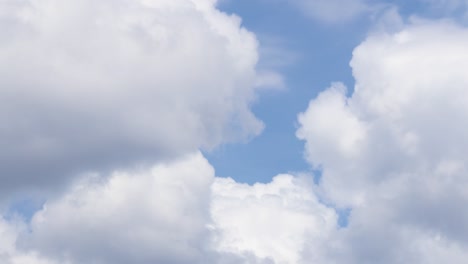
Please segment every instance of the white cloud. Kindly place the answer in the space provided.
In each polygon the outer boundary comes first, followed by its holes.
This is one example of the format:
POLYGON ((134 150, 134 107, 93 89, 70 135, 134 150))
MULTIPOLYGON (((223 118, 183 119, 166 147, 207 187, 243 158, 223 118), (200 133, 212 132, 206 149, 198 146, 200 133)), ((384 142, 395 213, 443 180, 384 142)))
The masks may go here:
POLYGON ((349 226, 335 233, 332 245, 327 252, 327 263, 439 263, 449 260, 453 263, 464 263, 468 246, 468 215, 465 205, 468 201, 467 189, 468 139, 468 79, 466 72, 468 65, 468 30, 449 22, 436 22, 420 21, 406 27, 398 33, 373 35, 355 49, 351 64, 356 81, 353 93, 348 97, 343 84, 334 84, 311 102, 307 111, 300 115, 298 137, 306 141, 306 155, 309 161, 323 170, 320 186, 322 193, 331 204, 352 209, 349 226))
POLYGON ((16 261, 24 260, 27 264, 52 263, 94 263, 98 264, 117 263, 263 263, 302 263, 302 250, 307 246, 318 248, 336 226, 336 211, 321 204, 306 179, 280 174, 271 183, 250 185, 240 184, 231 179, 215 178, 213 169, 199 152, 169 164, 160 164, 148 169, 115 172, 105 180, 100 177, 87 176, 62 196, 49 200, 40 211, 35 214, 30 224, 22 228, 15 228, 14 223, 0 222, 0 230, 5 230, 6 236, 2 231, 0 250, 7 253, 0 256, 0 262, 8 264, 21 263, 16 261))
POLYGON ((302 263, 302 251, 307 247, 311 247, 315 254, 320 254, 318 249, 322 242, 326 240, 330 230, 336 229, 337 221, 335 211, 321 204, 310 186, 305 179, 294 177, 290 175, 280 175, 275 177, 271 183, 265 184, 258 183, 252 186, 245 184, 240 184, 231 179, 217 178, 213 186, 213 192, 211 212, 215 226, 216 237, 214 241, 216 248, 221 252, 239 253, 249 252, 260 258, 269 259, 274 263, 302 263))
MULTIPOLYGON (((0 219, 0 259, 1 263, 8 264, 59 264, 38 256, 37 252, 32 251, 28 252, 24 252, 20 250, 18 250, 16 244, 19 233, 23 231, 26 227, 19 221, 11 220, 13 221, 8 222, 1 218, 0 219)), ((69 263, 61 262, 67 264, 69 263)))
POLYGON ((35 215, 31 225, 33 231, 32 246, 57 257, 67 251, 67 256, 77 262, 120 263, 144 263, 165 262, 176 263, 199 262, 203 257, 202 250, 205 233, 205 224, 208 220, 209 188, 214 176, 212 167, 199 154, 195 156, 169 166, 157 166, 146 172, 130 174, 126 173, 115 174, 106 185, 96 184, 86 184, 57 202, 46 205, 46 209, 35 215))
POLYGON ((122 0, 112 1, 37 0, 13 1, 0 1, 0 128, 0 175, 2 192, 26 185, 49 186, 65 176, 78 173, 84 170, 109 169, 137 162, 151 162, 204 148, 209 149, 222 143, 243 140, 259 133, 263 126, 250 111, 249 106, 254 98, 254 91, 258 77, 255 69, 258 58, 256 37, 241 27, 239 18, 222 13, 215 8, 215 1, 202 0, 152 1, 145 0, 129 1, 122 0))
POLYGON ((43 257, 61 263, 153 263, 203 263, 209 256, 206 249, 209 236, 206 226, 209 220, 210 187, 214 178, 214 171, 201 154, 195 154, 169 164, 160 164, 150 168, 128 172, 122 171, 113 173, 108 180, 90 176, 86 177, 61 197, 48 201, 40 211, 35 214, 27 230, 19 233, 16 238, 18 247, 16 255, 37 252, 43 257))

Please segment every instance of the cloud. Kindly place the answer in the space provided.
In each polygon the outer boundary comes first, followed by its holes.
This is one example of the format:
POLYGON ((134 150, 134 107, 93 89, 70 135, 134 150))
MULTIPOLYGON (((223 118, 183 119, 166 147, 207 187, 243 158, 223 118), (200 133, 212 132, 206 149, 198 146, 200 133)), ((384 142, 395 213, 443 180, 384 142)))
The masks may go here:
POLYGON ((19 237, 19 244, 26 250, 40 251, 42 255, 62 263, 68 261, 72 263, 202 263, 204 258, 204 247, 208 236, 205 226, 209 219, 209 189, 214 177, 214 170, 200 154, 195 154, 170 164, 161 164, 145 170, 128 172, 124 171, 116 172, 103 182, 99 177, 87 177, 62 197, 45 204, 44 209, 35 214, 30 225, 31 232, 19 237))
POLYGON ((240 26, 240 18, 229 16, 215 9, 215 1, 202 0, 152 1, 141 0, 133 1, 60 1, 56 0, 20 1, 7 0, 0 3, 0 142, 0 166, 1 192, 34 186, 46 187, 60 182, 69 176, 92 170, 109 170, 137 163, 151 163, 195 151, 199 148, 210 149, 220 144, 248 139, 261 131, 262 123, 255 118, 249 107, 254 99, 258 78, 255 68, 258 58, 256 37, 240 26))
POLYGON ((466 257, 468 227, 465 206, 468 200, 465 190, 468 186, 467 172, 468 112, 467 105, 468 80, 465 70, 468 66, 468 58, 466 51, 468 44, 468 30, 450 22, 424 22, 420 21, 407 26, 400 32, 389 34, 383 33, 372 35, 355 49, 351 63, 356 84, 351 95, 342 84, 334 84, 311 102, 307 110, 299 116, 300 127, 297 136, 306 141, 306 158, 316 167, 322 170, 320 188, 325 200, 338 207, 351 209, 349 226, 335 233, 331 242, 326 263, 440 263, 448 259, 454 263, 462 263, 466 257))
POLYGON ((57 264, 57 263, 43 258, 38 255, 37 252, 32 251, 30 252, 24 252, 18 249, 16 245, 16 241, 20 232, 26 228, 20 223, 22 222, 14 221, 8 222, 1 218, 0 219, 0 262, 7 264, 57 264))
POLYGON ((21 221, 0 222, 1 239, 9 241, 0 245, 0 262, 9 264, 29 257, 28 264, 51 263, 94 263, 98 264, 117 263, 288 263, 298 263, 301 258, 301 250, 312 243, 316 246, 336 227, 336 211, 321 204, 306 179, 289 175, 278 175, 271 183, 250 185, 240 184, 231 179, 215 178, 213 169, 199 152, 169 163, 161 163, 150 168, 131 171, 118 171, 106 178, 90 175, 82 179, 63 195, 49 201, 34 216, 29 225, 14 227, 21 221))
POLYGON ((323 205, 313 191, 311 184, 307 183, 306 179, 289 175, 277 175, 271 183, 250 185, 238 183, 231 179, 217 178, 212 187, 213 191, 211 212, 215 226, 215 247, 221 252, 239 253, 250 252, 259 258, 268 259, 273 263, 303 263, 301 251, 308 247, 312 247, 316 254, 320 253, 318 249, 320 245, 327 237, 330 231, 335 229, 337 224, 337 217, 334 210, 323 205))

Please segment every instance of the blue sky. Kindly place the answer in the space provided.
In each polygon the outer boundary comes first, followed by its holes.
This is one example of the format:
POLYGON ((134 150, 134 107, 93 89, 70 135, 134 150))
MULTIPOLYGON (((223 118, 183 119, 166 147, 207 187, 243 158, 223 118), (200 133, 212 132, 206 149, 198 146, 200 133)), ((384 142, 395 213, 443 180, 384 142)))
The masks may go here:
POLYGON ((212 264, 360 264, 364 263, 465 264, 468 257, 468 0, 459 0, 145 0, 0 0, 0 211, 0 264, 154 264, 212 264))
POLYGON ((215 165, 218 175, 233 177, 240 181, 249 183, 270 181, 272 176, 281 173, 306 171, 311 167, 303 160, 303 144, 294 136, 297 128, 297 114, 307 108, 309 100, 331 84, 331 82, 340 81, 352 87, 354 83, 349 63, 353 49, 362 41, 369 27, 366 19, 359 19, 350 23, 330 24, 312 21, 286 2, 278 1, 240 1, 223 1, 219 7, 227 13, 235 14, 241 17, 243 26, 257 33, 260 43, 266 49, 273 48, 278 52, 272 55, 279 58, 269 58, 267 54, 260 58, 260 68, 263 61, 279 60, 285 61, 285 65, 273 65, 277 71, 281 73, 285 80, 285 88, 281 90, 264 91, 259 94, 258 99, 253 106, 253 111, 267 126, 262 134, 245 144, 236 144, 223 146, 213 152, 207 153, 207 157, 215 165))

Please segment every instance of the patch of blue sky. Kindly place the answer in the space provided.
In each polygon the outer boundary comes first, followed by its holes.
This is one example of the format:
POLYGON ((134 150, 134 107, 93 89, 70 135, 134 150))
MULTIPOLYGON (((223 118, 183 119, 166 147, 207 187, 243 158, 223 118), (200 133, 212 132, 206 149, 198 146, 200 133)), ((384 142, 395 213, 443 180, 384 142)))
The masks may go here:
POLYGON ((24 198, 15 200, 10 203, 8 208, 4 214, 4 218, 9 221, 19 218, 26 222, 29 222, 37 211, 39 211, 44 206, 44 201, 32 198, 24 198))
POLYGON ((340 228, 344 228, 348 226, 352 211, 352 209, 348 208, 344 208, 346 209, 335 209, 338 216, 338 225, 340 228))
POLYGON ((266 125, 265 129, 261 135, 244 144, 237 144, 225 145, 206 155, 215 168, 218 176, 232 177, 238 181, 247 183, 264 182, 269 182, 273 176, 282 173, 307 171, 311 169, 303 157, 304 144, 294 136, 297 129, 297 115, 306 109, 309 101, 333 82, 338 81, 344 82, 351 90, 354 85, 352 74, 349 64, 354 47, 358 45, 366 35, 367 29, 367 19, 359 19, 351 23, 330 25, 312 21, 285 2, 278 1, 246 0, 224 2, 220 7, 224 12, 238 14, 241 18, 245 27, 256 34, 260 42, 262 56, 259 64, 259 68, 272 68, 282 74, 285 80, 285 90, 263 90, 253 106, 253 111, 266 125))

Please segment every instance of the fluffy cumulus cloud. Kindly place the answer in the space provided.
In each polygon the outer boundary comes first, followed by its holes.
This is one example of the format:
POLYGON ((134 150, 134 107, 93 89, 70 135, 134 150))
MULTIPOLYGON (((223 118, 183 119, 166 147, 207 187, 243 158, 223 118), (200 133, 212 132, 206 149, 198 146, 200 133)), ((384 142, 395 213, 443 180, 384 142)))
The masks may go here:
POLYGON ((453 263, 463 263, 468 249, 468 221, 465 205, 468 201, 467 153, 468 131, 468 79, 466 72, 468 65, 468 30, 447 22, 418 22, 395 34, 377 34, 370 37, 355 50, 351 64, 356 81, 355 89, 350 96, 343 84, 334 84, 310 103, 308 110, 299 116, 301 126, 297 135, 306 141, 306 155, 309 161, 323 172, 320 185, 326 200, 337 207, 348 208, 352 210, 348 227, 336 233, 328 253, 336 263, 438 263, 449 260, 453 263))
POLYGON ((48 0, 1 0, 0 5, 0 144, 0 175, 2 192, 26 185, 46 186, 84 170, 98 170, 125 166, 132 163, 159 160, 202 148, 209 149, 221 143, 243 140, 260 132, 262 125, 250 112, 249 105, 254 98, 254 88, 258 82, 256 70, 257 56, 257 42, 254 35, 242 28, 238 17, 226 15, 215 8, 215 1, 207 0, 111 0, 100 1, 48 0))
POLYGON ((42 210, 35 214, 30 225, 31 232, 18 237, 18 245, 25 250, 38 250, 44 255, 61 263, 189 263, 203 263, 205 242, 208 237, 205 226, 209 219, 209 204, 210 186, 214 178, 214 170, 200 154, 194 154, 170 164, 161 164, 148 169, 129 172, 116 172, 103 182, 94 177, 90 176, 75 186, 75 188, 59 199, 47 203, 42 210))
POLYGON ((215 238, 213 242, 219 252, 229 252, 235 254, 244 253, 252 253, 259 258, 268 260, 272 263, 284 264, 289 263, 303 263, 302 251, 306 248, 311 248, 313 257, 319 256, 321 243, 327 239, 330 231, 335 229, 337 224, 337 217, 335 211, 321 204, 310 183, 304 178, 287 175, 277 175, 270 184, 262 184, 258 183, 252 186, 237 183, 231 179, 217 178, 213 186, 212 204, 211 211, 214 223, 215 238))
POLYGON ((328 208, 321 204, 306 179, 289 175, 279 175, 270 183, 251 186, 237 183, 233 179, 215 178, 213 169, 199 152, 174 161, 139 170, 115 172, 106 179, 92 175, 85 177, 62 196, 50 200, 35 215, 27 227, 19 221, 0 221, 0 262, 10 264, 94 263, 98 264, 119 263, 300 263, 302 248, 313 245, 316 249, 323 240, 328 238, 328 231, 336 229, 336 215, 333 209, 328 208))
POLYGON ((89 175, 77 183, 62 196, 48 201, 40 211, 35 214, 27 228, 21 227, 20 221, 1 222, 0 229, 2 240, 0 259, 0 263, 25 263, 29 264, 49 263, 135 263, 202 263, 207 256, 204 251, 208 237, 205 226, 209 219, 209 190, 214 177, 214 170, 200 154, 193 154, 169 164, 161 164, 148 168, 131 171, 116 171, 105 180, 97 175, 89 175), (30 257, 30 262, 19 262, 15 260, 30 257))

